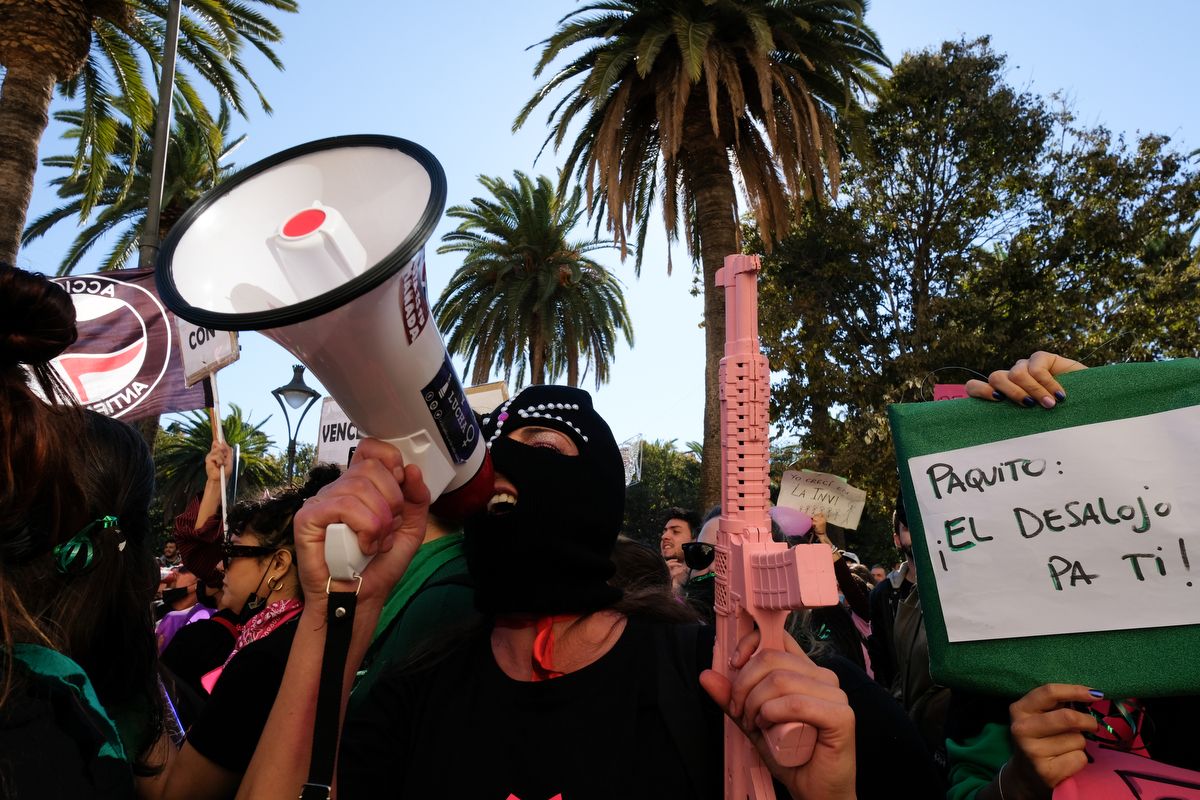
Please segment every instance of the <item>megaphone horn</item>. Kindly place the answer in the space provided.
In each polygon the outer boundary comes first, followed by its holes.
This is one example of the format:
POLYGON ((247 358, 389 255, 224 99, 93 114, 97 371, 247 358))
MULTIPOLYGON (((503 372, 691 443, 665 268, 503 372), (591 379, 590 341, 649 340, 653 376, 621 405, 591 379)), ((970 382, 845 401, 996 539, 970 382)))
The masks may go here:
MULTIPOLYGON (((407 462, 418 464, 436 501, 434 511, 456 519, 484 506, 492 493, 491 467, 480 431, 431 315, 427 295, 424 248, 444 209, 447 185, 441 165, 425 148, 404 139, 373 134, 323 139, 288 149, 246 168, 203 196, 174 226, 163 244, 156 275, 160 296, 172 311, 192 323, 222 330, 259 330, 296 356, 331 393, 360 431, 395 444, 407 462)), ((350 572, 365 565, 354 541, 333 545, 327 535, 327 557, 332 571, 344 559, 350 572), (331 554, 330 549, 345 546, 345 555, 331 554)))

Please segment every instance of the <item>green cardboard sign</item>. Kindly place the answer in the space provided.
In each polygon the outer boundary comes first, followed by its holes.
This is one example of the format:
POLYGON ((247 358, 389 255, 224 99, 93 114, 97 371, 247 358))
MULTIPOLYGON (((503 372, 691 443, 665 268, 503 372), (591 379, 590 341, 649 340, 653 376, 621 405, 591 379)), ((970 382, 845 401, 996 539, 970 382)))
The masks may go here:
POLYGON ((1151 364, 1120 364, 1061 376, 1069 400, 1050 410, 968 399, 891 406, 889 410, 905 502, 912 533, 933 676, 942 685, 1017 695, 1046 682, 1092 685, 1114 696, 1172 695, 1200 690, 1200 485, 1200 361, 1189 359, 1151 364))

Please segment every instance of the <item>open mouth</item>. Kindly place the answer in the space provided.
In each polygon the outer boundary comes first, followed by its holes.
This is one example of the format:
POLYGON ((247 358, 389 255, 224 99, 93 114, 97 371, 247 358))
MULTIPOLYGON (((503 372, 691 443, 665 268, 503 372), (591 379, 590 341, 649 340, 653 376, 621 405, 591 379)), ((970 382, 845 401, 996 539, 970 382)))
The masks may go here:
POLYGON ((514 495, 506 492, 496 492, 487 504, 487 510, 489 514, 496 515, 502 515, 507 514, 515 510, 517 499, 514 495))

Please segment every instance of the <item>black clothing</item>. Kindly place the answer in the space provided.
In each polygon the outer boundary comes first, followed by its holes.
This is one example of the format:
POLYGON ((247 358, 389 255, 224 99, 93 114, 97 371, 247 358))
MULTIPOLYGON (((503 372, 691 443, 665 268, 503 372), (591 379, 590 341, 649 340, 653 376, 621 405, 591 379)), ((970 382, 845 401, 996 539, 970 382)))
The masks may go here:
POLYGON ((715 621, 715 572, 694 577, 687 581, 682 588, 683 597, 702 617, 707 624, 712 625, 715 621))
POLYGON ((176 708, 185 729, 197 719, 209 695, 201 683, 201 677, 224 663, 235 644, 239 627, 236 613, 223 609, 207 619, 187 624, 177 632, 160 657, 160 662, 174 680, 167 683, 172 690, 176 708))
POLYGON ((298 617, 285 622, 265 637, 249 644, 237 652, 223 670, 199 718, 187 733, 187 740, 201 754, 220 766, 237 773, 244 772, 250 761, 269 715, 283 677, 290 650, 298 625, 298 617))
MULTIPOLYGON (((560 793, 571 800, 721 798, 720 758, 710 760, 702 786, 691 785, 687 763, 671 734, 660 700, 655 636, 670 636, 666 625, 631 620, 613 648, 592 665, 558 678, 534 683, 507 678, 492 656, 489 636, 479 636, 431 668, 415 674, 392 673, 381 679, 357 715, 348 717, 340 750, 339 795, 344 799, 385 797, 452 797, 505 800, 512 794, 523 800, 547 800, 560 793)), ((708 734, 707 752, 720 753, 720 713, 698 684, 688 690, 704 721, 701 726, 708 734)), ((711 639, 697 649, 711 650, 711 639)))
POLYGON ((871 635, 868 641, 868 650, 875 680, 890 691, 896 681, 898 672, 893 645, 893 629, 899 603, 913 590, 914 584, 905 578, 897 588, 892 582, 891 574, 872 589, 869 596, 871 635))
MULTIPOLYGON (((697 682, 698 673, 711 664, 713 629, 707 626, 681 626, 631 619, 618 644, 594 664, 559 678, 533 683, 511 680, 496 665, 488 636, 482 635, 420 672, 391 671, 381 679, 357 711, 348 715, 340 751, 339 796, 347 800, 370 797, 458 797, 496 800, 563 797, 572 800, 620 798, 625 799, 722 798, 722 714, 697 682)), ((819 662, 836 673, 856 715, 857 776, 860 798, 893 795, 895 775, 903 774, 915 797, 938 797, 943 788, 914 727, 897 703, 852 663, 835 656, 819 662)), ((780 799, 788 795, 777 786, 780 799)))

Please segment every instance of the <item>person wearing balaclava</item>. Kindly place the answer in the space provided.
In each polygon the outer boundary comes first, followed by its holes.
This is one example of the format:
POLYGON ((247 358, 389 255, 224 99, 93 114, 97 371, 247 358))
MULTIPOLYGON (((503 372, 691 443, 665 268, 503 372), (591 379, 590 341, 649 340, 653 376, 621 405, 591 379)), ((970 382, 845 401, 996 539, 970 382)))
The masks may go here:
MULTIPOLYGON (((696 677, 710 656, 712 640, 698 637, 699 625, 671 622, 690 613, 664 593, 670 612, 644 607, 639 613, 610 583, 614 570, 611 556, 623 518, 624 472, 616 441, 584 390, 538 385, 524 390, 483 419, 482 432, 495 468, 494 490, 487 508, 465 520, 465 549, 478 605, 488 622, 480 631, 380 678, 359 708, 347 715, 338 754, 339 798, 458 797, 585 800, 592 798, 721 798, 722 708, 758 742, 762 726, 793 721, 815 725, 821 742, 806 766, 782 768, 761 748, 775 777, 797 798, 854 798, 853 714, 833 674, 816 667, 798 651, 753 654, 755 636, 746 637, 734 658, 741 670, 733 685, 711 671, 696 677)), ((241 789, 244 796, 292 798, 305 778, 303 761, 293 754, 308 752, 325 632, 321 593, 330 577, 322 559, 325 526, 342 521, 356 531, 364 551, 377 553, 357 583, 345 583, 339 591, 359 591, 348 664, 360 658, 383 600, 420 542, 428 493, 416 470, 386 443, 364 439, 348 472, 298 511, 295 523, 301 577, 314 608, 306 605, 272 717, 241 789)))

